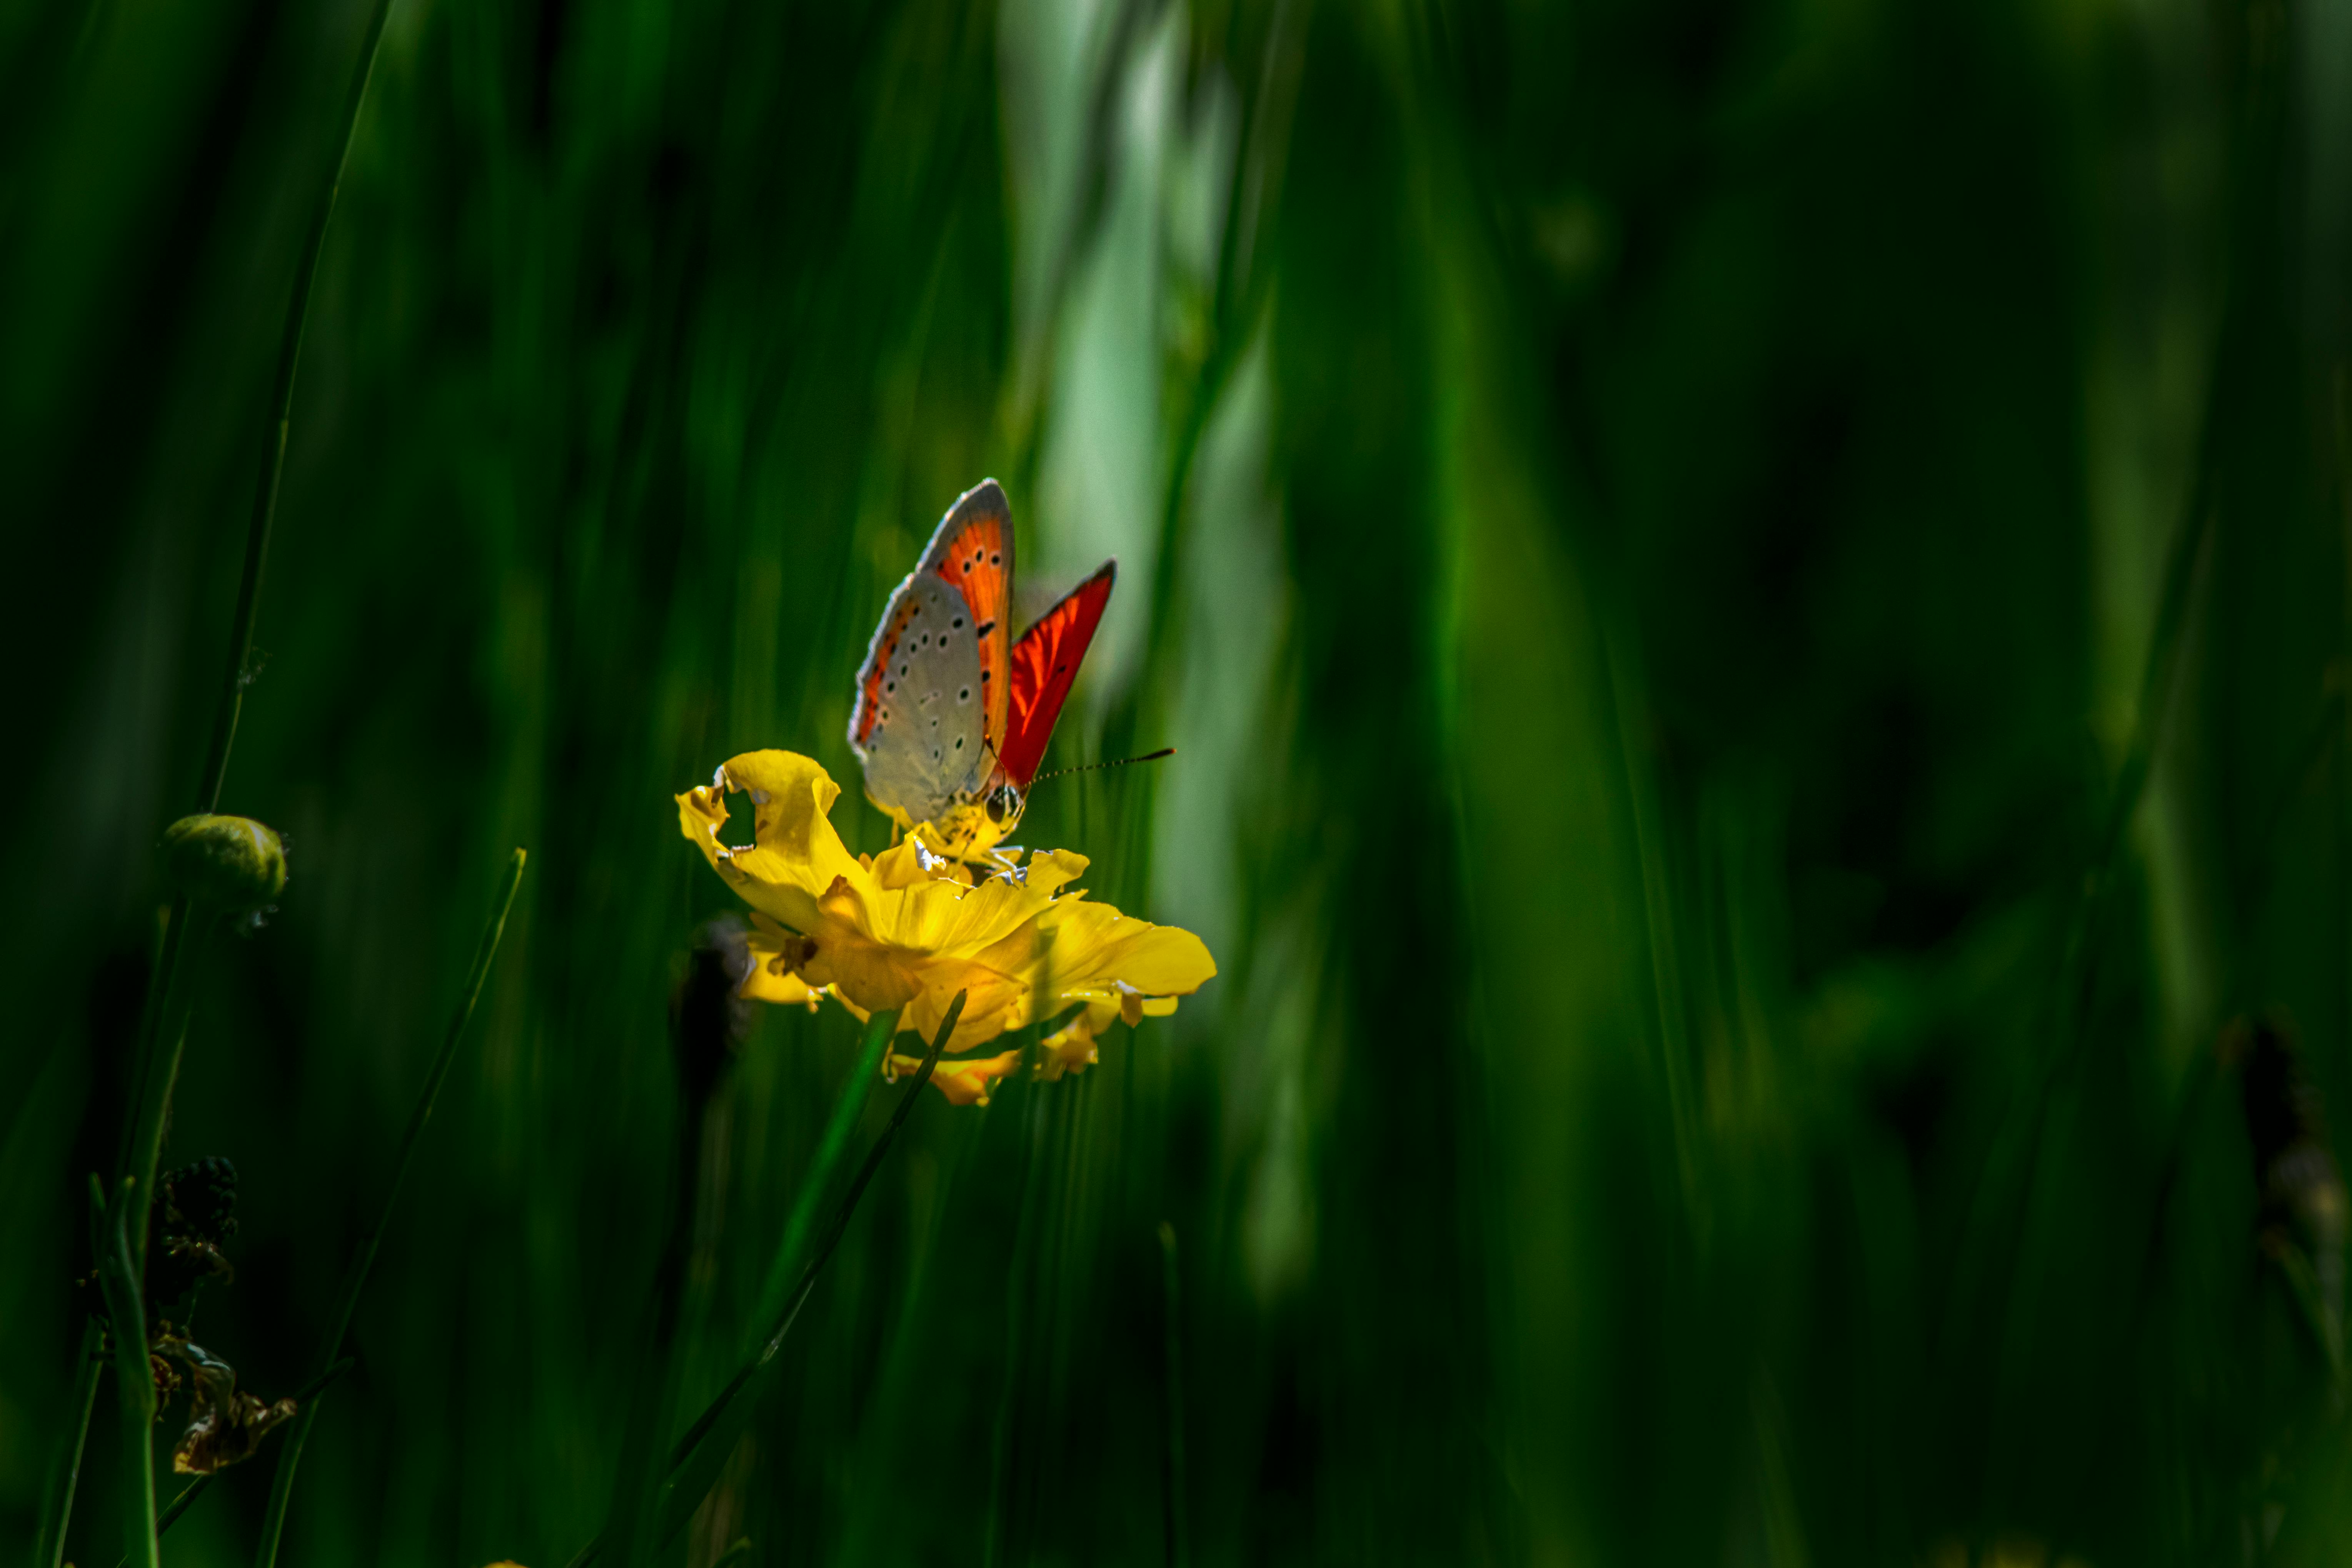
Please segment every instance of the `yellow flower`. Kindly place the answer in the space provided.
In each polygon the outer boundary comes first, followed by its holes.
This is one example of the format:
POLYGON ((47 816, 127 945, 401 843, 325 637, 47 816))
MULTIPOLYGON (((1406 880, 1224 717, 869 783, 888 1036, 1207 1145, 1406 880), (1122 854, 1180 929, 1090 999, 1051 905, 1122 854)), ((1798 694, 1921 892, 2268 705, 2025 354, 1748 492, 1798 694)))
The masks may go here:
MULTIPOLYGON (((1085 1028, 1084 1061, 1055 1061, 1049 1077, 1092 1059, 1093 1039, 1116 1016, 1163 1016, 1216 972, 1204 946, 1190 933, 1130 919, 1069 887, 1089 863, 1073 851, 998 852, 994 873, 939 857, 913 837, 876 856, 852 856, 827 819, 840 790, 814 761, 782 751, 764 751, 730 758, 709 784, 677 796, 682 831, 755 911, 750 944, 755 962, 743 995, 813 1008, 829 995, 859 1017, 898 1007, 898 1029, 930 1037, 959 991, 967 1005, 945 1051, 957 1054, 1059 1013, 1072 1002, 1086 1004, 1078 1018, 1055 1039, 1085 1028), (754 805, 753 843, 730 847, 723 838, 729 793, 749 793, 754 805)), ((992 1083, 1017 1067, 1018 1052, 983 1061, 941 1061, 932 1079, 956 1103, 985 1103, 992 1083)), ((891 1058, 894 1068, 911 1069, 917 1060, 891 1058)))

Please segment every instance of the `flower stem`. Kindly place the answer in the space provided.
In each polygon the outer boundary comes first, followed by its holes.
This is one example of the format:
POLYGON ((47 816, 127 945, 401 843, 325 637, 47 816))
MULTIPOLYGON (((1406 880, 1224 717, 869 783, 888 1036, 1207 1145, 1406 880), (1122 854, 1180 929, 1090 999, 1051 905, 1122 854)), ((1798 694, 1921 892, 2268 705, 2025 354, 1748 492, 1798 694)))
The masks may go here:
MULTIPOLYGON (((841 1239, 866 1188, 919 1097, 929 1081, 942 1048, 960 1020, 967 994, 960 992, 951 1003, 938 1031, 887 1125, 877 1138, 823 1232, 818 1237, 795 1287, 775 1318, 771 1333, 670 1450, 670 1478, 662 1498, 655 1542, 666 1542, 684 1529, 707 1496, 766 1391, 782 1345, 824 1268, 841 1239)), ((600 1536, 584 1546, 566 1568, 583 1568, 598 1558, 606 1542, 600 1536)), ((822 1187, 812 1172, 811 1190, 822 1187)), ((892 1030, 885 1027, 880 1037, 887 1042, 892 1030)))
POLYGON ((69 1435, 60 1441, 45 1492, 41 1520, 33 1563, 36 1568, 63 1568, 65 1527, 70 1516, 104 1360, 104 1335, 95 1317, 85 1322, 72 1402, 75 1417, 69 1435))
POLYGON ((307 314, 323 242, 334 208, 389 10, 390 0, 374 0, 347 95, 340 146, 313 205, 311 220, 294 273, 257 467, 244 561, 226 664, 198 796, 200 811, 215 811, 241 708, 262 577, 280 488, 289 424, 292 390, 307 327, 307 314))
POLYGON ((759 1326, 772 1323, 782 1311, 788 1293, 802 1269, 817 1207, 842 1158, 873 1087, 900 1014, 893 1009, 871 1015, 863 1036, 857 1060, 835 1100, 806 1178, 803 1183, 768 1270, 751 1321, 759 1326))
MULTIPOLYGON (((515 849, 478 944, 467 982, 426 1081, 404 1131, 381 1213, 358 1255, 346 1282, 321 1358, 322 1376, 327 1374, 337 1361, 373 1262, 387 1229, 407 1170, 449 1071, 499 947, 527 859, 524 850, 515 849)), ((301 1450, 319 1407, 318 1395, 303 1401, 280 1449, 255 1561, 263 1568, 274 1565, 301 1450)))

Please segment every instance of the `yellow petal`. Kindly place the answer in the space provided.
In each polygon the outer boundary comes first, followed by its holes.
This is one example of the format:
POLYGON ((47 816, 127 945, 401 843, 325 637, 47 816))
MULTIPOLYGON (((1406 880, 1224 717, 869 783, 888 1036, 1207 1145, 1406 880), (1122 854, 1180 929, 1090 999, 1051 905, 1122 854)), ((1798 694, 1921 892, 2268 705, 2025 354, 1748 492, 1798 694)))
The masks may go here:
POLYGON ((1081 1007, 1064 1027, 1043 1038, 1037 1077, 1046 1081, 1055 1081, 1066 1072, 1081 1071, 1099 1060, 1097 1039, 1117 1016, 1116 1007, 1098 1004, 1081 1007))
MULTIPOLYGON (((930 1081, 951 1103, 961 1106, 988 1104, 993 1082, 1017 1069, 1021 1054, 1017 1049, 995 1057, 952 1061, 941 1059, 934 1068, 930 1081)), ((892 1053, 886 1060, 886 1077, 892 1081, 920 1068, 921 1058, 892 1053)))
POLYGON ((809 932, 817 922, 816 898, 840 878, 867 875, 844 847, 825 815, 840 792, 823 768, 809 759, 779 750, 740 754, 721 766, 713 784, 677 795, 681 830, 746 902, 796 930, 809 932), (723 797, 730 792, 749 793, 754 805, 754 843, 730 847, 720 835, 730 816, 723 797))
POLYGON ((1090 900, 1063 899, 1038 919, 1038 930, 1049 946, 1038 962, 1038 1016, 1049 1016, 1072 1001, 1111 1005, 1134 1022, 1142 1016, 1173 1010, 1150 1008, 1150 1000, 1191 994, 1216 973, 1214 963, 1198 937, 1179 928, 1160 926, 1124 915, 1113 907, 1090 900))
POLYGON ((944 1050, 952 1053, 966 1051, 993 1039, 1020 1020, 1025 1011, 1028 986, 1015 977, 977 962, 936 961, 925 969, 922 992, 906 1006, 898 1027, 927 1041, 934 1037, 957 993, 965 994, 965 1008, 944 1050))
POLYGON ((908 954, 836 926, 820 925, 818 934, 811 938, 811 956, 800 965, 799 974, 812 985, 827 986, 867 1013, 905 1006, 924 992, 920 968, 908 954))

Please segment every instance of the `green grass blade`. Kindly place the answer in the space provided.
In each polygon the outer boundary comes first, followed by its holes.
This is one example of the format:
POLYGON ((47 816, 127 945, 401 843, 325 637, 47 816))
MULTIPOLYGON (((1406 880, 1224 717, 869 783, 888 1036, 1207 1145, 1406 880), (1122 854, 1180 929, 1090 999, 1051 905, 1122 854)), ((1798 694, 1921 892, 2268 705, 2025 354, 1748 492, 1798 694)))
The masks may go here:
POLYGON ((135 1265, 143 1273, 148 1220, 160 1158, 183 1055, 192 1001, 190 984, 194 950, 202 944, 205 924, 184 896, 172 905, 155 969, 150 1005, 142 1010, 131 1106, 117 1182, 133 1182, 126 1232, 135 1265))
POLYGON ((667 1541, 683 1530, 715 1482, 741 1430, 755 1409, 787 1335, 813 1291, 816 1279, 840 1242, 866 1188, 934 1071, 940 1054, 961 1018, 967 996, 960 992, 951 1003, 929 1047, 885 1128, 877 1138, 810 1256, 793 1292, 756 1357, 742 1368, 673 1450, 673 1477, 665 1498, 658 1540, 667 1541))
POLYGON ((771 1262, 751 1321, 760 1325, 772 1323, 782 1310, 789 1292, 803 1267, 809 1237, 819 1205, 841 1161, 876 1080, 900 1013, 895 1009, 873 1015, 867 1023, 852 1072, 834 1104, 817 1150, 771 1262))
MULTIPOLYGON (((499 947, 526 862, 525 850, 515 849, 478 944, 467 980, 440 1049, 405 1130, 380 1215, 358 1256, 339 1303, 323 1359, 331 1365, 338 1358, 418 1142, 449 1071, 499 947)), ((280 1451, 256 1560, 265 1568, 274 1563, 303 1443, 316 1415, 319 1400, 304 1400, 280 1451)))
MULTIPOLYGON (((107 1308, 114 1327, 110 1334, 119 1384, 123 1495, 120 1500, 127 1560, 144 1568, 159 1568, 152 1430, 155 1413, 155 1390, 149 1368, 144 1331, 144 1308, 139 1267, 125 1227, 131 1212, 133 1184, 126 1182, 105 1209, 101 1226, 105 1241, 98 1270, 107 1308)), ((93 1201, 101 1196, 93 1180, 93 1201)))
POLYGON ((331 219, 390 7, 390 0, 374 0, 343 110, 341 140, 325 182, 316 196, 310 222, 296 268, 283 327, 269 408, 269 421, 264 432, 228 655, 198 796, 200 811, 216 811, 241 707, 261 584, 282 479, 293 386, 307 328, 309 308, 325 235, 331 219))
POLYGON ((62 1568, 66 1527, 70 1518, 104 1360, 104 1335, 94 1318, 85 1322, 71 1405, 75 1413, 69 1432, 60 1437, 44 1497, 42 1513, 33 1561, 37 1568, 62 1568))
POLYGON ((1163 1219, 1157 1228, 1162 1265, 1163 1312, 1163 1358, 1165 1441, 1164 1482, 1167 1493, 1165 1535, 1167 1560, 1171 1568, 1187 1568, 1191 1561, 1186 1510, 1189 1492, 1184 1436, 1183 1377, 1181 1357, 1180 1265, 1177 1236, 1172 1224, 1163 1219))
MULTIPOLYGON (((960 1020, 967 996, 959 992, 886 1127, 877 1138, 803 1268, 797 1284, 760 1347, 677 1442, 670 1456, 671 1477, 662 1500, 656 1542, 666 1542, 684 1529, 708 1495, 769 1384, 767 1381, 784 1342, 814 1289, 814 1282, 839 1243, 863 1195, 923 1089, 929 1084, 943 1047, 960 1020)), ((583 1568, 600 1555, 605 1540, 599 1536, 572 1559, 569 1568, 583 1568)), ((885 1028, 880 1037, 887 1042, 892 1031, 885 1028)), ((820 1186, 814 1172, 809 1188, 820 1186)))

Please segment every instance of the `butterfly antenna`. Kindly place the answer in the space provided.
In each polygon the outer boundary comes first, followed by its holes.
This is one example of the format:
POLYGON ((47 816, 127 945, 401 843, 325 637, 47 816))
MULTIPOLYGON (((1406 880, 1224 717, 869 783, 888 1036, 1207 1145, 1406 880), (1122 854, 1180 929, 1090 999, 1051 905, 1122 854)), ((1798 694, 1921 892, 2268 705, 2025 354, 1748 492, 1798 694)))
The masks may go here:
POLYGON ((1053 778, 1076 773, 1160 760, 1176 754, 1176 748, 1170 746, 1147 754, 1056 770, 1038 775, 1031 781, 1031 787, 1053 778))

